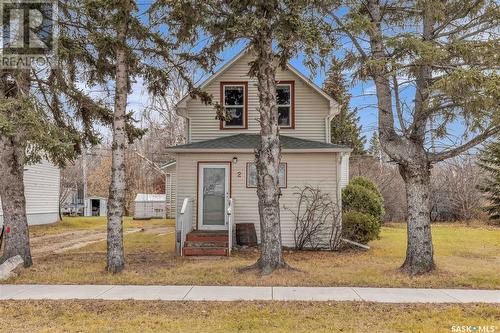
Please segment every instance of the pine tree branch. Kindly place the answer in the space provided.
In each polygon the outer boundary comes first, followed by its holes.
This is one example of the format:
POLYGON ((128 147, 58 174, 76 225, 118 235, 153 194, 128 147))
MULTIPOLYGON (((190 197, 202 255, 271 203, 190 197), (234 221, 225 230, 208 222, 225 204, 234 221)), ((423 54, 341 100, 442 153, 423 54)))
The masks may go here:
POLYGON ((397 79, 396 75, 393 75, 393 82, 395 98, 395 102, 396 110, 399 122, 403 133, 405 134, 407 133, 407 129, 405 123, 401 107, 401 102, 399 94, 399 88, 397 79))
POLYGON ((439 37, 438 34, 447 27, 452 22, 456 20, 467 16, 473 8, 477 6, 478 4, 482 2, 482 0, 476 0, 469 8, 465 8, 465 11, 463 12, 458 11, 456 14, 451 16, 444 22, 441 25, 434 29, 433 34, 434 36, 439 37))
POLYGON ((349 38, 352 42, 353 44, 364 59, 368 59, 368 57, 366 53, 361 46, 356 38, 335 14, 330 14, 330 16, 336 23, 339 27, 349 38))
MULTIPOLYGON (((432 69, 429 64, 422 63, 422 64, 416 66, 415 75, 416 80, 415 81, 416 84, 414 110, 413 120, 409 128, 410 135, 414 140, 423 141, 425 134, 425 128, 430 114, 426 107, 426 103, 431 93, 432 69)), ((433 10, 430 4, 426 4, 422 13, 422 33, 421 42, 429 42, 433 40, 433 28, 435 21, 433 10)))
MULTIPOLYGON (((488 14, 483 14, 483 15, 476 17, 467 23, 465 24, 461 24, 457 26, 453 25, 455 28, 451 30, 442 33, 434 36, 436 39, 445 38, 471 29, 482 25, 488 22, 483 19, 488 18, 488 14)), ((495 22, 493 22, 493 26, 497 26, 495 24, 495 22)))
POLYGON ((500 124, 489 128, 482 133, 478 135, 473 139, 462 145, 453 149, 448 150, 437 153, 428 153, 428 159, 431 163, 435 163, 457 156, 479 144, 490 137, 499 133, 500 133, 500 124))
POLYGON ((476 30, 461 36, 456 40, 464 40, 470 37, 476 36, 488 30, 497 28, 498 27, 498 23, 496 22, 484 26, 479 29, 476 30))

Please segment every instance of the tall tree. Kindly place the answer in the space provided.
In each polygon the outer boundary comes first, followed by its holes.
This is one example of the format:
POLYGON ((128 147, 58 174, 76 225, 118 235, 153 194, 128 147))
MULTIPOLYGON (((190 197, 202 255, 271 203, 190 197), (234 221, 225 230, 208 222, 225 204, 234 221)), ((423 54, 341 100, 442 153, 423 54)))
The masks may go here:
POLYGON ((169 36, 161 22, 163 13, 157 3, 139 4, 133 0, 76 0, 64 8, 65 17, 73 28, 70 34, 62 37, 65 44, 73 47, 80 46, 79 52, 72 55, 89 73, 80 79, 91 88, 100 88, 106 91, 114 103, 112 154, 112 175, 109 189, 108 212, 107 271, 118 274, 125 266, 123 243, 123 222, 126 180, 125 154, 127 147, 134 139, 143 135, 144 131, 135 127, 131 110, 127 109, 128 96, 134 82, 141 81, 151 96, 160 96, 166 92, 175 73, 192 86, 187 69, 190 61, 181 58, 182 52, 169 36))
POLYGON ((497 140, 490 143, 480 152, 478 165, 487 173, 484 181, 478 188, 486 195, 486 197, 490 203, 485 207, 485 211, 489 214, 490 218, 500 224, 500 141, 497 140))
POLYGON ((24 142, 22 130, 17 131, 15 119, 22 112, 27 110, 28 115, 31 108, 28 99, 30 87, 29 71, 17 71, 17 75, 4 72, 1 79, 0 130, 0 195, 2 199, 2 206, 4 217, 4 224, 6 228, 4 253, 0 263, 16 255, 23 257, 25 267, 32 266, 32 261, 29 243, 29 234, 26 213, 26 205, 24 193, 24 167, 26 158, 24 150, 26 146, 24 142))
POLYGON ((126 129, 126 115, 127 101, 129 90, 129 74, 128 69, 130 60, 128 55, 127 42, 131 13, 133 9, 133 4, 128 0, 124 0, 121 5, 117 9, 117 18, 116 41, 115 52, 116 56, 115 71, 115 86, 114 109, 112 152, 111 183, 109 189, 107 216, 108 221, 107 226, 107 270, 114 273, 121 271, 125 265, 123 245, 123 223, 122 218, 124 214, 126 181, 125 176, 125 151, 128 143, 126 129))
MULTIPOLYGON (((268 274, 279 268, 287 267, 282 252, 279 197, 278 172, 281 156, 276 95, 276 73, 278 68, 285 69, 288 61, 302 49, 311 54, 314 50, 321 49, 320 55, 324 56, 325 45, 321 34, 325 27, 314 13, 314 0, 288 1, 270 0, 242 1, 220 0, 165 0, 166 7, 171 13, 169 20, 171 30, 179 40, 193 45, 203 40, 205 44, 196 56, 207 70, 207 60, 217 59, 218 53, 228 46, 242 41, 247 43, 249 50, 255 58, 250 64, 249 76, 257 78, 259 104, 260 144, 255 153, 257 170, 257 192, 261 231, 261 256, 253 267, 260 269, 263 274, 268 274)), ((220 119, 227 117, 219 106, 218 111, 220 119)), ((309 61, 309 65, 314 65, 315 61, 309 61)))
POLYGON ((47 159, 60 166, 75 158, 81 151, 83 145, 96 143, 100 139, 95 130, 97 124, 107 124, 110 119, 109 110, 102 106, 99 98, 91 98, 76 87, 74 79, 79 71, 68 71, 72 61, 66 52, 59 48, 54 68, 26 67, 22 68, 2 69, 0 80, 0 193, 4 215, 4 224, 8 231, 4 235, 5 248, 0 263, 16 255, 21 255, 26 267, 31 266, 32 262, 29 240, 29 232, 26 215, 26 205, 23 180, 25 165, 47 159))
POLYGON ((467 0, 382 1, 376 0, 352 1, 346 0, 329 12, 328 18, 343 41, 351 43, 344 51, 344 67, 353 69, 355 78, 359 80, 371 80, 375 83, 377 100, 379 136, 382 148, 392 160, 396 162, 406 185, 408 238, 406 258, 401 270, 413 275, 428 272, 435 268, 430 222, 430 171, 433 164, 455 156, 480 143, 500 130, 498 106, 499 94, 498 58, 499 52, 498 27, 500 15, 498 4, 492 0, 485 1, 467 0), (457 140, 455 126, 454 131, 450 130, 457 122, 462 122, 465 128, 462 137, 457 140), (432 119, 436 152, 429 149, 431 138, 427 129, 432 119))
POLYGON ((341 64, 335 57, 331 62, 323 87, 324 91, 326 92, 339 103, 339 113, 331 120, 331 142, 350 146, 353 150, 353 154, 357 155, 361 155, 365 153, 364 145, 366 141, 365 136, 361 135, 362 128, 359 124, 360 117, 357 114, 357 109, 350 110, 350 105, 351 95, 348 91, 347 83, 344 77, 341 64))

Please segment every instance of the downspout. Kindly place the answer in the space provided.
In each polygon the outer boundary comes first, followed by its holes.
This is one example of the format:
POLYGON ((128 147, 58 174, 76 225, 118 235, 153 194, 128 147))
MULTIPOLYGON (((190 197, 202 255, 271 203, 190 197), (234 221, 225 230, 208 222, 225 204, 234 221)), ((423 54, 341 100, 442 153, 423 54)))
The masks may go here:
POLYGON ((331 122, 334 117, 339 113, 338 103, 336 103, 332 98, 330 101, 329 108, 329 112, 327 116, 325 118, 325 142, 327 143, 331 143, 331 122))

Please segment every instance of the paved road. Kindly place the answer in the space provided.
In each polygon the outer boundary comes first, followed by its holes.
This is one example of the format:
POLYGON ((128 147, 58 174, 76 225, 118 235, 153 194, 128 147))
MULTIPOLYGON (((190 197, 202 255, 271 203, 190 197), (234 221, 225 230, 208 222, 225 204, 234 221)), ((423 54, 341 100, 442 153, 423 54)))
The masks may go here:
POLYGON ((123 285, 0 285, 0 300, 33 300, 46 299, 55 300, 70 299, 101 300, 124 300, 128 299, 141 300, 190 301, 236 301, 240 300, 251 301, 259 300, 276 301, 359 301, 389 303, 500 303, 500 290, 432 289, 394 288, 335 287, 252 287, 230 286, 145 286, 123 285))

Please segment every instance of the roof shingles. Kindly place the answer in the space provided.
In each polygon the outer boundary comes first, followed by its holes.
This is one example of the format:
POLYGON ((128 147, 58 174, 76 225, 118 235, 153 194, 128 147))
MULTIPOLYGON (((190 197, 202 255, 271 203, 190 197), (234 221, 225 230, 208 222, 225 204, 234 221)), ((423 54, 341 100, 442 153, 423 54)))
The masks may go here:
MULTIPOLYGON (((169 149, 175 152, 177 150, 187 150, 194 149, 192 150, 205 149, 253 149, 257 148, 260 142, 260 135, 256 134, 238 134, 230 136, 222 137, 210 140, 176 146, 169 149)), ((297 149, 309 149, 313 150, 320 149, 329 149, 350 150, 349 146, 321 142, 280 135, 280 142, 282 146, 282 149, 288 149, 292 150, 297 149)))

